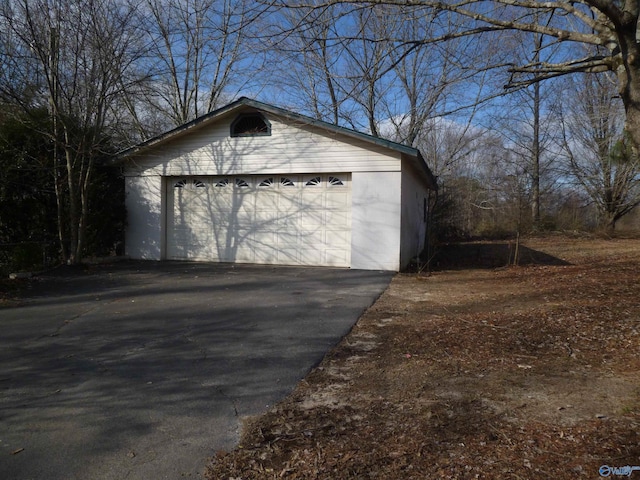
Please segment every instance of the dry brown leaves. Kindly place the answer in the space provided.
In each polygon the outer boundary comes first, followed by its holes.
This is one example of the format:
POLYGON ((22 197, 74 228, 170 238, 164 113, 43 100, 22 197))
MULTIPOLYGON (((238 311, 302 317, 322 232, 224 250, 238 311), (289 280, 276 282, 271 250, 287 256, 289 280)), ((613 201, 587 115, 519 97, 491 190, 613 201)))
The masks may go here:
POLYGON ((350 333, 287 399, 262 416, 247 421, 241 446, 232 452, 218 454, 207 468, 208 479, 247 479, 488 478, 599 478, 599 466, 640 466, 640 358, 640 240, 576 240, 554 239, 527 241, 528 248, 563 259, 571 265, 539 265, 491 270, 440 271, 429 276, 399 275, 375 305, 368 310, 350 333))

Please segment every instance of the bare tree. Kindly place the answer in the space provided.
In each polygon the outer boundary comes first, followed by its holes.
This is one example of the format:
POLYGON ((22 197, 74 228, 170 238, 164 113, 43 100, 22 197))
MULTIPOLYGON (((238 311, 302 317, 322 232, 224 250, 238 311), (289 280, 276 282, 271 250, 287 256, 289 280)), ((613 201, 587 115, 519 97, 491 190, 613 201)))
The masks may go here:
POLYGON ((306 111, 315 118, 338 125, 345 119, 344 103, 346 99, 341 83, 345 76, 342 50, 335 39, 342 28, 342 14, 340 6, 320 10, 310 9, 284 10, 274 21, 263 38, 268 44, 268 51, 270 55, 270 61, 287 67, 276 69, 271 73, 278 76, 278 83, 286 92, 288 98, 295 103, 302 111, 306 111), (298 27, 304 24, 304 29, 298 27))
POLYGON ((560 173, 557 157, 558 123, 551 108, 554 102, 562 98, 551 80, 544 85, 536 84, 527 89, 520 89, 492 104, 493 109, 485 115, 485 122, 495 134, 503 138, 506 146, 510 151, 509 161, 516 162, 524 178, 526 178, 531 224, 534 229, 544 228, 543 222, 544 214, 551 212, 545 209, 552 207, 552 193, 560 187, 560 173))
POLYGON ((251 16, 248 4, 245 0, 146 0, 141 8, 142 17, 147 19, 143 22, 150 46, 150 59, 156 71, 145 93, 147 104, 168 117, 173 126, 180 125, 219 106, 224 94, 234 80, 243 86, 251 77, 245 78, 239 77, 239 65, 249 57, 249 48, 246 31, 251 16))
MULTIPOLYGON (((388 54, 393 76, 391 80, 392 86, 384 97, 377 101, 384 107, 383 114, 393 124, 395 132, 395 140, 411 145, 416 144, 421 136, 425 136, 425 127, 432 125, 431 120, 456 112, 460 113, 460 107, 465 101, 460 98, 473 96, 472 107, 461 115, 467 123, 473 117, 477 110, 476 100, 487 87, 484 68, 488 58, 495 56, 485 45, 466 39, 458 39, 438 44, 429 45, 415 44, 413 38, 434 36, 439 28, 432 18, 424 17, 425 12, 419 9, 395 7, 395 14, 399 21, 381 31, 385 38, 389 38, 388 54), (474 65, 473 70, 467 65, 474 65)), ((383 10, 382 24, 389 25, 386 20, 390 15, 383 10)))
MULTIPOLYGON (((405 144, 413 145, 424 131, 424 126, 446 109, 445 95, 451 91, 453 82, 452 72, 456 70, 454 63, 455 56, 446 51, 437 51, 440 49, 418 48, 410 55, 402 55, 395 51, 390 52, 394 66, 394 71, 402 93, 400 103, 407 106, 406 112, 398 112, 398 107, 387 109, 388 117, 395 127, 397 140, 405 144)), ((414 24, 408 28, 418 28, 414 24)))
POLYGON ((523 59, 520 63, 509 66, 512 76, 506 87, 516 88, 533 84, 543 80, 580 72, 597 73, 608 71, 615 73, 619 93, 626 111, 626 123, 630 138, 636 149, 640 148, 640 44, 637 40, 638 22, 640 15, 640 0, 470 0, 458 2, 435 0, 374 0, 366 2, 359 0, 329 0, 308 4, 304 1, 293 4, 280 0, 263 0, 272 5, 293 8, 303 7, 325 8, 329 5, 346 4, 362 7, 374 5, 408 6, 425 10, 430 18, 434 18, 441 27, 440 31, 428 37, 413 39, 413 44, 431 44, 488 32, 515 31, 531 32, 550 39, 545 43, 562 46, 553 60, 541 61, 535 57, 523 59), (574 45, 584 45, 594 47, 589 49, 575 49, 574 45))
POLYGON ((110 127, 114 120, 110 107, 112 100, 122 94, 123 79, 139 56, 139 46, 133 22, 134 8, 123 2, 100 0, 5 0, 0 6, 0 27, 3 40, 0 62, 3 74, 0 78, 0 93, 6 101, 19 106, 28 114, 39 107, 49 109, 51 129, 42 133, 50 137, 54 146, 54 168, 53 173, 58 212, 58 232, 63 260, 72 263, 80 262, 83 254, 89 207, 89 192, 97 158, 104 156, 110 127))
POLYGON ((352 13, 354 26, 354 33, 350 36, 345 36, 339 40, 345 51, 346 61, 346 72, 345 87, 347 96, 358 105, 359 109, 366 121, 366 128, 373 136, 381 136, 378 123, 381 117, 382 102, 391 88, 393 81, 390 74, 392 69, 391 54, 393 43, 388 40, 392 31, 402 28, 402 20, 390 8, 382 6, 374 9, 359 9, 352 13))
POLYGON ((563 94, 564 104, 558 108, 558 116, 562 121, 562 145, 566 154, 568 172, 584 190, 597 208, 601 226, 613 231, 617 221, 640 204, 640 160, 637 154, 631 149, 623 132, 623 107, 615 92, 614 80, 609 74, 598 77, 584 77, 578 81, 568 82, 563 94))
POLYGON ((273 16, 274 28, 270 37, 280 56, 279 62, 288 64, 283 77, 287 90, 285 94, 288 100, 298 103, 298 107, 308 111, 315 117, 369 131, 375 135, 388 137, 412 145, 423 132, 428 119, 437 117, 448 109, 457 110, 460 104, 454 97, 464 94, 469 95, 468 81, 475 83, 471 89, 479 96, 483 81, 475 70, 465 65, 486 65, 487 48, 467 38, 436 45, 417 44, 412 40, 417 36, 428 36, 440 27, 425 18, 421 9, 383 5, 356 7, 332 5, 324 8, 287 8, 273 16))
POLYGON ((379 123, 384 118, 385 110, 383 102, 393 80, 391 50, 393 46, 387 33, 399 27, 400 17, 391 13, 389 8, 363 9, 345 9, 337 5, 323 9, 298 9, 286 10, 274 18, 273 39, 277 54, 286 56, 287 66, 283 74, 287 88, 294 87, 293 92, 287 92, 287 96, 300 104, 299 108, 309 111, 317 118, 367 131, 376 136, 380 136, 379 123))

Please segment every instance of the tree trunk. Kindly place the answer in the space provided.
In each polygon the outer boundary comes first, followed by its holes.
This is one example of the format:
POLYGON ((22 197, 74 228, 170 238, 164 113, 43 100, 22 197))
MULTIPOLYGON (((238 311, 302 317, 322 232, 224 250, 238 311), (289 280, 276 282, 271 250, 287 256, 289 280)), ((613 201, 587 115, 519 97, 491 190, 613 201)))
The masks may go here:
POLYGON ((622 98, 624 103, 626 116, 626 130, 632 143, 635 155, 640 154, 640 77, 634 81, 635 85, 634 87, 630 87, 630 90, 635 90, 635 92, 622 93, 622 98))
POLYGON ((68 260, 68 252, 66 244, 66 237, 64 229, 64 203, 63 182, 61 178, 60 171, 63 167, 63 166, 59 164, 59 160, 57 157, 57 148, 54 151, 54 184, 57 212, 57 230, 60 247, 61 260, 66 264, 68 260))
POLYGON ((636 41, 636 33, 637 25, 635 21, 627 22, 618 27, 618 35, 621 52, 620 60, 614 69, 618 79, 618 85, 625 110, 626 116, 626 130, 631 140, 636 154, 640 151, 640 48, 636 41))
POLYGON ((538 229, 540 225, 540 216, 541 212, 540 205, 540 158, 541 154, 540 143, 540 83, 534 84, 534 114, 533 135, 531 175, 532 187, 532 195, 531 204, 534 229, 538 229))
MULTIPOLYGON (((533 228, 538 231, 540 225, 540 217, 541 213, 540 204, 540 159, 541 155, 540 140, 540 113, 541 107, 540 82, 536 82, 533 86, 534 91, 533 104, 533 128, 532 151, 531 173, 532 191, 531 201, 533 228)), ((536 34, 534 37, 534 63, 540 64, 540 53, 543 43, 543 36, 536 34)))
POLYGON ((79 213, 79 222, 77 227, 78 231, 77 236, 76 257, 79 263, 82 259, 84 254, 86 239, 86 235, 89 213, 89 199, 90 181, 93 177, 92 171, 93 167, 93 159, 89 157, 86 161, 86 169, 83 173, 83 178, 81 179, 80 198, 81 209, 79 213))
POLYGON ((80 262, 77 254, 78 246, 78 226, 79 222, 78 205, 78 199, 73 164, 73 153, 70 146, 70 139, 65 131, 65 151, 67 174, 68 202, 68 208, 69 234, 70 238, 69 253, 67 263, 72 264, 76 264, 80 262))
POLYGON ((602 227, 607 233, 612 234, 615 232, 616 222, 617 224, 618 216, 613 212, 603 212, 603 218, 601 223, 602 227))

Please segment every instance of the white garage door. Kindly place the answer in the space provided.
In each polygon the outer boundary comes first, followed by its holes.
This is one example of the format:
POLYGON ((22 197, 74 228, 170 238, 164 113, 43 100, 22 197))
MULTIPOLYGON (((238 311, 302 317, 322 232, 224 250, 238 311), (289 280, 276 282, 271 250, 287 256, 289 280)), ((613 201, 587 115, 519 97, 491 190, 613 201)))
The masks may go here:
POLYGON ((314 175, 296 175, 235 176, 170 178, 167 185, 167 258, 172 259, 203 260, 209 261, 350 267, 351 221, 351 180, 349 174, 318 174, 314 175))

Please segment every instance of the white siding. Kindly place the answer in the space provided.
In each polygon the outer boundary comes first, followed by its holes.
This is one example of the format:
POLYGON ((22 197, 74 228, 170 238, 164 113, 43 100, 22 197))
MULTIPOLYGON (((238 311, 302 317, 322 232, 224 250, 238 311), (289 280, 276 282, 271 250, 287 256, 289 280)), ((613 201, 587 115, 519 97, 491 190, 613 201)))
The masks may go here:
POLYGON ((402 173, 402 208, 401 235, 400 268, 405 268, 409 263, 411 259, 421 254, 425 244, 426 223, 425 219, 424 204, 425 200, 428 196, 428 191, 423 181, 418 177, 417 173, 408 161, 404 161, 402 173))
MULTIPOLYGON (((399 151, 349 136, 268 114, 272 132, 270 136, 230 137, 230 123, 241 111, 235 110, 225 117, 219 117, 211 125, 197 126, 175 135, 170 140, 143 153, 133 155, 126 161, 128 224, 126 238, 126 253, 134 258, 159 260, 167 257, 167 224, 166 183, 180 177, 210 177, 215 176, 292 174, 296 175, 342 173, 351 174, 351 217, 350 268, 397 271, 422 250, 424 243, 423 201, 427 191, 422 178, 399 151)), ((246 261, 268 261, 255 255, 246 261)))
POLYGON ((126 177, 125 182, 127 217, 127 225, 125 237, 125 253, 134 259, 160 260, 162 255, 163 238, 162 240, 164 221, 162 203, 162 178, 158 176, 146 176, 142 177, 126 177))
POLYGON ((400 266, 401 176, 400 172, 360 172, 352 174, 352 242, 351 267, 355 269, 383 270, 398 271, 400 266))
POLYGON ((298 173, 320 173, 368 171, 400 171, 400 153, 345 136, 333 135, 323 130, 294 124, 269 116, 272 127, 272 136, 230 137, 231 118, 222 120, 218 123, 195 130, 160 147, 132 159, 128 164, 128 175, 144 174, 171 175, 216 175, 298 173))

